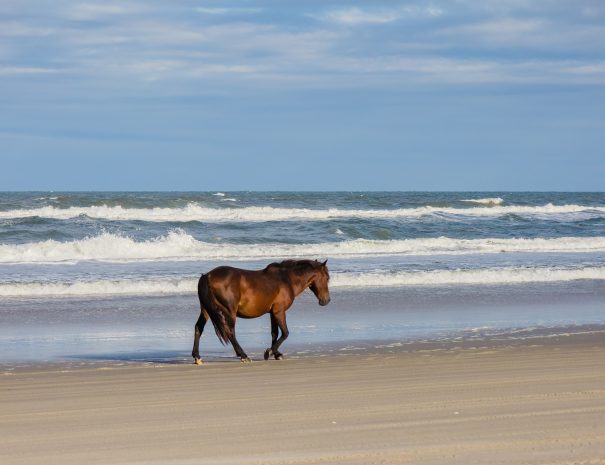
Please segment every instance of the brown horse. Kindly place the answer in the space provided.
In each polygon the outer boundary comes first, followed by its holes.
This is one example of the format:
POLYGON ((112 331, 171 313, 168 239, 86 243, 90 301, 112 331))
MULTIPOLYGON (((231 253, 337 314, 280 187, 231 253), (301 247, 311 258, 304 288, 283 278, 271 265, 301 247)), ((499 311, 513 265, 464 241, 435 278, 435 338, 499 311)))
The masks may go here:
POLYGON ((196 364, 202 363, 199 353, 199 340, 208 318, 212 321, 219 340, 224 344, 230 342, 242 363, 250 361, 235 337, 235 327, 236 317, 247 318, 256 318, 270 312, 272 343, 271 347, 266 349, 264 356, 266 361, 272 353, 278 361, 283 355, 278 351, 279 347, 288 336, 285 313, 298 295, 308 288, 313 292, 322 306, 327 305, 330 301, 328 282, 330 278, 326 264, 310 260, 287 260, 279 263, 272 263, 262 270, 254 271, 225 266, 218 267, 200 277, 198 284, 198 292, 201 308, 201 314, 195 325, 195 333, 192 354, 196 364), (278 338, 278 329, 282 331, 278 338))

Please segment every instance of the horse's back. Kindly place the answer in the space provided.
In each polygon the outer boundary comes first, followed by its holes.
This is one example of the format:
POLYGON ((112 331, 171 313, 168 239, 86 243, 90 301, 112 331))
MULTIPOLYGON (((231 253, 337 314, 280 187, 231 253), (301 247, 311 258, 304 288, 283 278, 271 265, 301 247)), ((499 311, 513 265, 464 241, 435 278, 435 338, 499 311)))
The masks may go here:
POLYGON ((228 283, 230 285, 240 285, 244 282, 249 281, 259 281, 264 279, 264 270, 249 270, 228 266, 219 266, 210 271, 207 275, 211 284, 211 285, 228 283))
POLYGON ((229 266, 220 266, 213 269, 206 274, 214 279, 223 279, 238 274, 238 272, 245 271, 238 268, 233 267, 229 266))
POLYGON ((211 282, 215 282, 223 280, 231 280, 235 279, 240 280, 243 278, 247 281, 254 282, 269 282, 276 283, 281 282, 281 275, 268 267, 261 270, 250 270, 227 266, 219 266, 207 273, 208 276, 211 282))
POLYGON ((256 317, 270 310, 273 302, 284 287, 284 283, 280 275, 269 270, 248 270, 227 266, 220 266, 210 271, 208 275, 210 287, 218 299, 226 303, 229 307, 237 309, 238 316, 246 318, 256 317))

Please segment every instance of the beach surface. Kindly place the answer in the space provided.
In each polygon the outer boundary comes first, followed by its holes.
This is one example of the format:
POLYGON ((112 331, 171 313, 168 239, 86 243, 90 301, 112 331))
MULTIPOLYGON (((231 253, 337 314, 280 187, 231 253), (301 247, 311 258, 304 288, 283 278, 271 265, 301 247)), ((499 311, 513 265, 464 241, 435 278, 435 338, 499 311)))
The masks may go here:
POLYGON ((384 348, 347 353, 244 364, 234 361, 209 360, 204 366, 181 363, 96 363, 80 367, 60 363, 1 369, 0 463, 7 464, 302 464, 330 463, 343 464, 605 464, 605 339, 602 332, 592 333, 527 339, 516 343, 489 341, 479 344, 422 345, 384 348))

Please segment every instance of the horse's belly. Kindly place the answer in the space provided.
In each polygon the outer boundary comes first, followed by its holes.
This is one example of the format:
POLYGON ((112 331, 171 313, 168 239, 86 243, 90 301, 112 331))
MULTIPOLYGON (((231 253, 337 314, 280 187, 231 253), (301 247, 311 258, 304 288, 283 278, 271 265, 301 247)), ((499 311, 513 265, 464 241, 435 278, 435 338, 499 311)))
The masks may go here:
POLYGON ((237 317, 245 319, 250 319, 258 317, 262 315, 263 313, 254 315, 244 314, 238 311, 237 316, 237 317))
POLYGON ((256 297, 251 299, 246 298, 243 296, 239 303, 237 310, 237 316, 243 318, 253 318, 258 317, 270 311, 272 303, 272 299, 266 298, 265 299, 256 297))
POLYGON ((270 307, 263 306, 239 305, 237 312, 237 316, 241 318, 255 318, 260 316, 270 311, 270 307))

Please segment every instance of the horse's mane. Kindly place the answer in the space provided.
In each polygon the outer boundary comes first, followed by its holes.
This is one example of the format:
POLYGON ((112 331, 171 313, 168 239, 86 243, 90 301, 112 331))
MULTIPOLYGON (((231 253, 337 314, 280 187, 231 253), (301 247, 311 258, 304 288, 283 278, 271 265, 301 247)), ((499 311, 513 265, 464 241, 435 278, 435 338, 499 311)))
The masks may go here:
POLYGON ((320 263, 316 260, 310 260, 306 259, 302 260, 295 260, 289 259, 279 262, 275 262, 270 264, 265 268, 276 268, 282 270, 289 270, 301 272, 310 269, 308 268, 316 269, 320 263))

